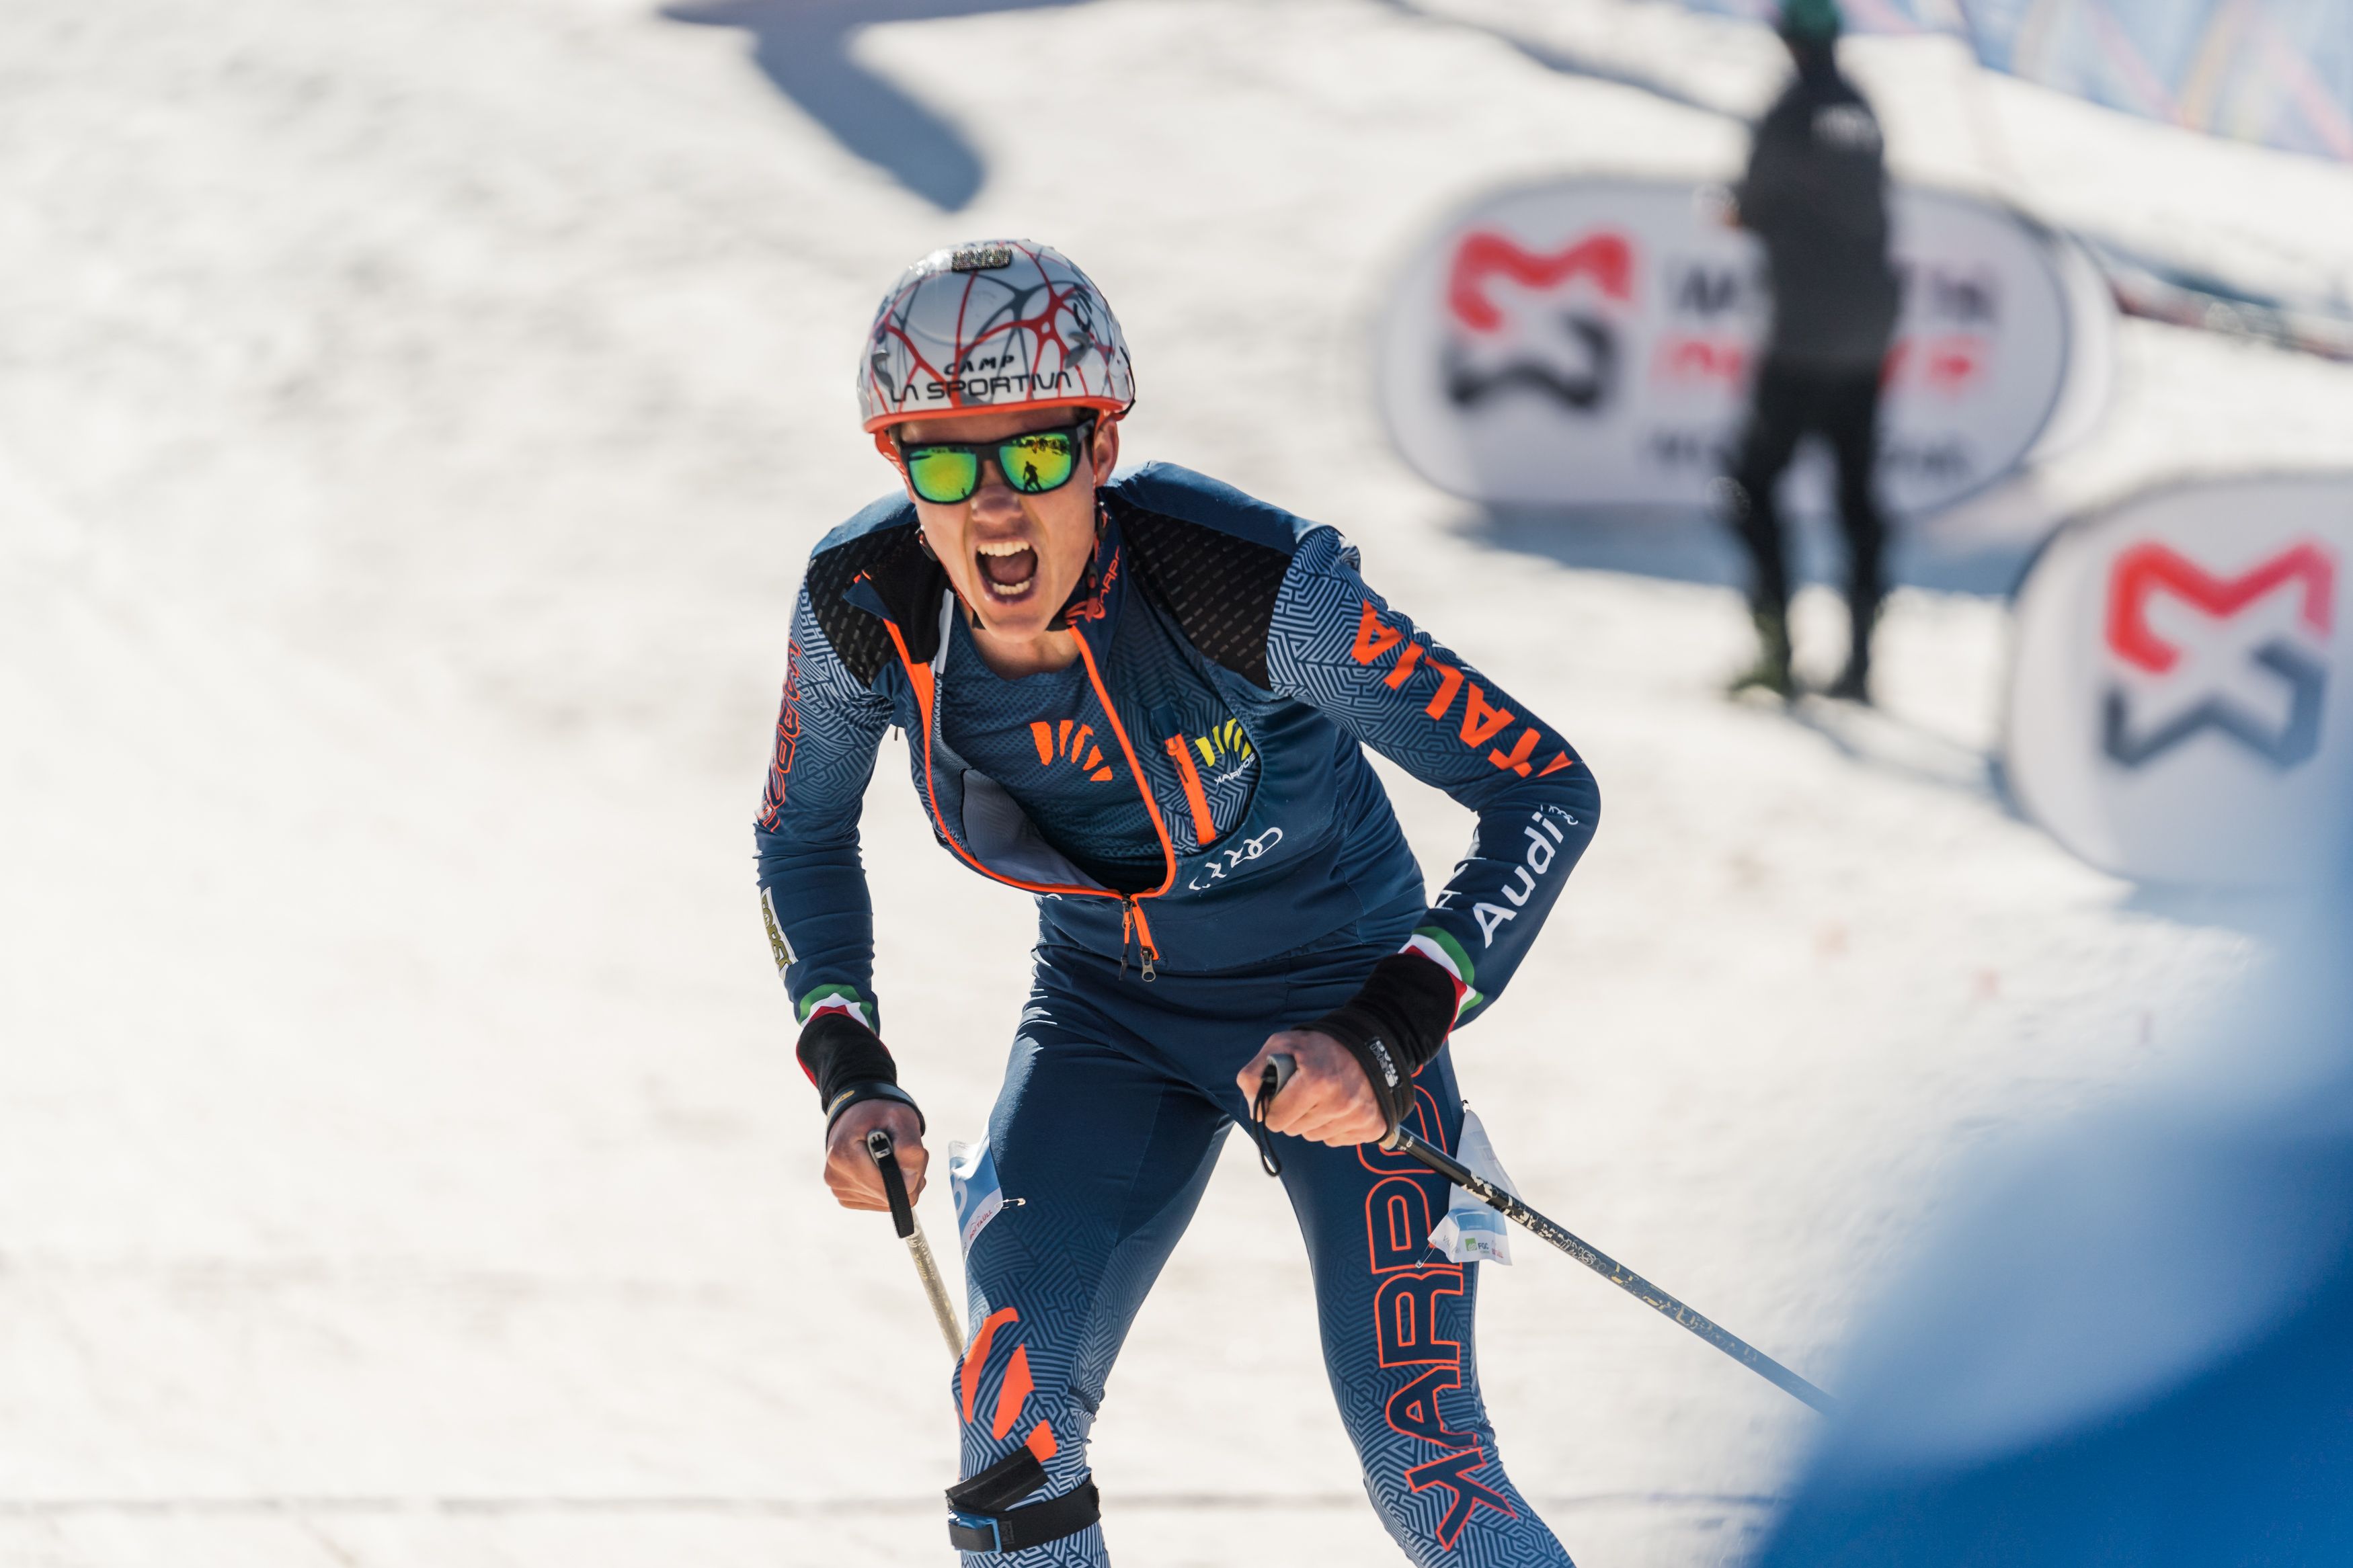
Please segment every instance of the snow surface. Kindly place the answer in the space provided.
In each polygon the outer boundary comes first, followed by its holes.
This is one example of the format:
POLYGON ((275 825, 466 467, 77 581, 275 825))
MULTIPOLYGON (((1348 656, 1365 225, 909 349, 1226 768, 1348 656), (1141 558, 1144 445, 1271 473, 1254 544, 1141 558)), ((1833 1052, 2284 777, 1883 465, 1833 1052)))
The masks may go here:
MULTIPOLYGON (((203 1566, 937 1563, 953 1436, 924 1302, 887 1226, 830 1207, 815 1176, 817 1121, 754 909, 748 846, 795 584, 810 542, 885 482, 853 426, 849 374, 873 297, 907 258, 956 237, 1026 232, 1063 245, 1115 300, 1141 362, 1130 452, 1185 461, 1347 529, 1387 591, 1577 739, 1608 800, 1600 837, 1508 999, 1462 1042, 1466 1089, 1534 1202, 1757 1343, 1834 1386, 1841 1335, 1978 1146, 2177 1068, 2202 998, 2252 951, 2233 909, 2138 892, 2079 865, 2003 806, 1992 766, 2007 578, 2064 510, 2175 471, 2353 461, 2353 373, 2265 349, 2128 323, 2116 406, 2085 443, 1921 532, 1884 631, 1884 713, 1741 707, 1715 695, 1746 636, 1724 547, 1694 521, 1488 516, 1428 489, 1384 446, 1368 396, 1368 322, 1398 259, 1436 217, 1487 184, 1568 167, 1722 174, 1742 145, 1714 96, 1763 91, 1757 35, 1588 3, 871 0, 704 5, 693 26, 625 1, 13 0, 0 26, 0 1563, 203 1566), (1599 36, 1620 81, 1571 70, 1502 22, 1599 36)), ((1122 1564, 1392 1561, 1330 1412, 1288 1211, 1238 1142, 1113 1378, 1094 1457, 1122 1564)), ((1802 1408, 1566 1261, 1528 1246, 1486 1291, 1482 1362, 1512 1472, 1588 1564, 1690 1564, 1736 1557, 1806 1442, 1802 1408)), ((1994 107, 2040 211, 2109 229, 2155 228, 2222 268, 2339 270, 2353 249, 2348 171, 2189 139, 2001 82, 1994 107)), ((941 1143, 980 1126, 1023 989, 1028 910, 929 843, 891 746, 869 816, 885 1023, 941 1143)), ((2000 183, 1942 43, 1858 48, 1908 170, 2000 183)), ((1446 800, 1399 780, 1399 806, 1428 866, 1450 864, 1468 824, 1446 800)), ((1800 605, 1804 658, 1831 658, 1839 613, 1824 593, 1800 605)))

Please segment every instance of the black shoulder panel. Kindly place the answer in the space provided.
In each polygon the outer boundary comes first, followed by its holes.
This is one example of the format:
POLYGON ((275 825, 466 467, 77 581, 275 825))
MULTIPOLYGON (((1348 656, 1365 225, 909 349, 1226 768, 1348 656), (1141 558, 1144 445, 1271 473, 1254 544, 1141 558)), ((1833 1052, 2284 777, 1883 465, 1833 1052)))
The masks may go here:
MULTIPOLYGON (((870 612, 846 601, 843 595, 861 574, 877 574, 904 554, 926 564, 915 544, 916 526, 910 523, 866 532, 813 556, 807 568, 807 585, 817 621, 840 661, 860 686, 871 686, 877 673, 894 658, 886 624, 870 612)), ((936 636, 927 620, 907 628, 911 635, 936 636)))
POLYGON ((1125 504, 1116 513, 1139 580, 1171 613, 1187 638, 1202 656, 1261 687, 1269 686, 1266 644, 1272 613, 1292 558, 1288 553, 1223 531, 1125 504))

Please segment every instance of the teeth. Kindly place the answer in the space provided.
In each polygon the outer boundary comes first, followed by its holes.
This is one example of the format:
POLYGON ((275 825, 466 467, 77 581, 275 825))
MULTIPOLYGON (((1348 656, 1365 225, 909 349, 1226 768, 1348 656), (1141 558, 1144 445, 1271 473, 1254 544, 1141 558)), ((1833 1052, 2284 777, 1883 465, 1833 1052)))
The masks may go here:
POLYGON ((987 556, 1008 556, 1022 552, 1032 548, 1024 542, 1010 541, 977 545, 977 553, 987 556))

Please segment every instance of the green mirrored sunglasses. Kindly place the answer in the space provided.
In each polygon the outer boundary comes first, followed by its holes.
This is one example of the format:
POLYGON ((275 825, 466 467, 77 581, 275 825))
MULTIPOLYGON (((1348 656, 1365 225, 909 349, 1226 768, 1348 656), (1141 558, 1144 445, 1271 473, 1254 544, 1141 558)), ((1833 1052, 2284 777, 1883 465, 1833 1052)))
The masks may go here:
POLYGON ((969 499, 979 487, 985 459, 993 459, 1010 488, 1026 495, 1050 492, 1070 482, 1096 423, 1092 416, 1071 425, 1034 431, 981 443, 940 442, 900 443, 899 452, 916 495, 936 504, 955 504, 969 499))

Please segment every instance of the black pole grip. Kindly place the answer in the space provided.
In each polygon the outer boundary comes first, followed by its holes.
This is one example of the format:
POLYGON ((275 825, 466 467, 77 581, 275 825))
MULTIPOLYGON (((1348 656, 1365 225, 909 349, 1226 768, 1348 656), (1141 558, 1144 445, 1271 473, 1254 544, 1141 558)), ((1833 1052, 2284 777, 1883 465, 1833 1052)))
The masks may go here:
POLYGON ((1288 1053, 1278 1053, 1271 1058, 1262 1070, 1261 1083, 1250 1106, 1250 1131, 1258 1146, 1263 1170, 1271 1177, 1281 1176, 1282 1163, 1263 1125, 1274 1099, 1295 1071, 1295 1058, 1288 1053))
POLYGON ((880 1171, 896 1234, 903 1240, 915 1234, 915 1221, 903 1174, 897 1160, 892 1139, 887 1131, 878 1128, 867 1134, 866 1144, 880 1171))

